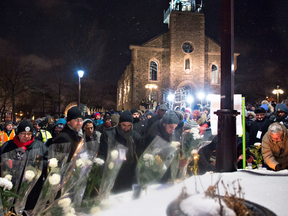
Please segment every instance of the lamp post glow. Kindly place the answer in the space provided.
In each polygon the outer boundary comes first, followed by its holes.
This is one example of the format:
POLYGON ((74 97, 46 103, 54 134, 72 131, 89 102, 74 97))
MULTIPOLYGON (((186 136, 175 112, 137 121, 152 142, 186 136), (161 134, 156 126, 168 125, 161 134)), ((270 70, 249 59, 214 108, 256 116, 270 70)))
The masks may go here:
POLYGON ((81 87, 81 78, 83 77, 84 73, 84 71, 83 70, 79 70, 78 73, 79 80, 79 84, 78 99, 78 104, 77 104, 80 109, 80 101, 81 87))
MULTIPOLYGON (((149 100, 152 100, 152 93, 153 89, 157 89, 158 86, 155 84, 146 84, 145 87, 146 89, 150 89, 151 90, 149 94, 149 100)), ((153 103, 152 106, 153 108, 153 103)))
POLYGON ((277 105, 279 102, 279 94, 283 94, 285 92, 281 89, 279 89, 279 85, 277 85, 277 89, 274 89, 272 92, 272 93, 277 95, 277 105))
POLYGON ((202 105, 202 99, 203 100, 205 96, 203 92, 199 92, 197 95, 198 99, 200 99, 201 101, 201 107, 202 105))

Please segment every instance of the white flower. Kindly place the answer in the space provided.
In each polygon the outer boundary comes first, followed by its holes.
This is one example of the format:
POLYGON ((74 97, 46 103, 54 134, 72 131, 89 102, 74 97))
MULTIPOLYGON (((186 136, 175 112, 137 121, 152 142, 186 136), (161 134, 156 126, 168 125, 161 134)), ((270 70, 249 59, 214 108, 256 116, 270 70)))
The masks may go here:
POLYGON ((114 160, 118 158, 118 151, 117 150, 113 150, 111 153, 111 158, 114 160))
POLYGON ((13 186, 12 182, 5 178, 0 178, 0 186, 4 188, 3 190, 7 190, 5 189, 11 190, 13 186))
POLYGON ((85 164, 82 159, 78 159, 77 161, 76 159, 76 166, 78 167, 86 165, 85 164))
POLYGON ((36 176, 35 173, 31 170, 27 170, 25 173, 25 177, 28 181, 32 181, 35 176, 36 176))
POLYGON ((91 216, 92 215, 96 215, 100 213, 101 211, 101 209, 100 208, 96 206, 96 207, 91 208, 90 211, 91 216))
POLYGON ((149 167, 149 162, 145 162, 145 166, 148 167, 149 167))
POLYGON ((103 160, 99 158, 94 158, 93 162, 101 166, 105 163, 104 160, 103 160))
POLYGON ((255 144, 254 142, 254 146, 259 147, 257 146, 261 146, 261 143, 260 142, 256 142, 255 144))
POLYGON ((87 160, 84 162, 86 163, 84 164, 89 166, 93 164, 91 160, 87 160))
POLYGON ((193 136, 193 138, 194 140, 202 138, 201 137, 201 135, 199 134, 194 133, 193 136))
POLYGON ((59 184, 60 180, 61 180, 61 176, 58 174, 54 174, 51 176, 49 176, 49 182, 51 185, 55 185, 59 184))
POLYGON ((54 168, 58 166, 58 160, 56 158, 52 158, 48 160, 49 167, 54 168))
POLYGON ((195 149, 191 151, 192 156, 193 155, 198 154, 198 151, 195 149))
POLYGON ((172 146, 176 148, 180 145, 180 142, 172 141, 171 143, 171 147, 172 146))
POLYGON ((199 129, 195 127, 190 129, 190 133, 197 134, 199 134, 199 129))
POLYGON ((165 164, 164 163, 162 170, 167 170, 167 168, 165 164))
POLYGON ((70 206, 71 202, 71 199, 69 198, 65 198, 63 199, 62 199, 58 201, 58 205, 63 208, 70 206))
POLYGON ((4 177, 5 178, 10 181, 12 180, 12 175, 9 174, 4 177))
POLYGON ((72 213, 70 213, 70 212, 65 215, 67 216, 78 216, 76 214, 72 213))
POLYGON ((150 154, 145 154, 143 157, 144 160, 146 161, 150 160, 148 161, 154 161, 154 156, 150 154))
POLYGON ((112 162, 110 162, 109 167, 108 165, 109 169, 113 169, 114 167, 114 163, 112 162))
POLYGON ((67 213, 65 214, 70 213, 74 214, 75 213, 75 209, 69 205, 69 206, 64 207, 63 209, 64 213, 67 213))

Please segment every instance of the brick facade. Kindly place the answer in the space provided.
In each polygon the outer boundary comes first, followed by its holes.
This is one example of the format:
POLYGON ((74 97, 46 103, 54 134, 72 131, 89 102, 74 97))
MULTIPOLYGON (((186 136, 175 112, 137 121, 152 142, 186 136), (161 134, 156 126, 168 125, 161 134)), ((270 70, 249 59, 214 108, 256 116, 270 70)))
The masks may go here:
MULTIPOLYGON (((191 89, 191 93, 201 90, 211 93, 220 93, 221 59, 221 47, 209 38, 205 36, 205 18, 203 13, 199 13, 184 11, 172 11, 170 15, 169 27, 169 31, 151 40, 140 46, 130 45, 131 52, 131 62, 118 82, 117 109, 124 109, 139 108, 142 99, 147 98, 152 90, 144 88, 146 84, 156 84, 158 88, 153 91, 154 99, 161 103, 167 99, 162 97, 165 92, 167 97, 167 90, 174 92, 182 87, 187 86, 191 89), (157 80, 150 80, 150 61, 155 61, 158 67, 157 76, 157 80), (212 83, 212 64, 217 67, 219 76, 218 83, 212 83), (182 48, 184 43, 190 43, 193 47, 193 52, 189 53, 185 53, 182 48), (188 64, 190 69, 186 69, 188 64)), ((238 54, 235 54, 235 71, 237 68, 237 58, 238 54)))

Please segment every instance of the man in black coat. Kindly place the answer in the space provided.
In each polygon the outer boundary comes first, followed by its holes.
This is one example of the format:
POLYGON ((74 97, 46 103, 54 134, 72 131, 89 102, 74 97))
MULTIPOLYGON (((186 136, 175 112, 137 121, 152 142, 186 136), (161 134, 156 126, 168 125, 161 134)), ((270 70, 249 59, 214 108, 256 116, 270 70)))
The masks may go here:
MULTIPOLYGON (((31 123, 26 120, 22 120, 17 128, 17 132, 15 137, 11 140, 3 144, 0 151, 1 155, 8 152, 12 151, 18 148, 22 148, 24 150, 22 151, 27 151, 29 152, 34 149, 40 149, 40 153, 39 156, 43 158, 43 164, 42 173, 32 190, 28 196, 27 201, 25 208, 25 210, 29 210, 33 209, 41 192, 42 186, 47 176, 47 159, 48 149, 45 145, 44 143, 39 140, 35 139, 33 135, 33 127, 31 123)), ((25 170, 19 170, 19 172, 23 172, 25 170)))
POLYGON ((68 110, 67 117, 67 122, 64 128, 60 133, 56 139, 54 141, 55 144, 66 143, 71 143, 71 149, 67 162, 70 162, 72 157, 76 150, 78 145, 82 139, 83 133, 82 135, 82 131, 83 119, 82 118, 80 109, 77 107, 73 107, 68 110))
POLYGON ((142 145, 142 139, 139 133, 132 129, 133 118, 131 112, 127 110, 120 114, 119 123, 116 127, 111 128, 110 130, 106 131, 101 135, 100 142, 100 147, 99 151, 98 156, 104 158, 105 161, 108 154, 110 154, 112 149, 116 146, 116 142, 117 143, 121 144, 128 148, 126 155, 126 160, 124 160, 121 168, 115 182, 112 192, 117 193, 133 189, 132 188, 132 184, 137 183, 135 171, 137 163, 137 158, 139 158, 142 153, 143 149, 141 145, 142 145))
POLYGON ((264 136, 268 129, 269 125, 273 123, 273 121, 269 120, 266 116, 266 110, 264 109, 265 108, 259 107, 255 109, 256 119, 255 121, 251 122, 250 126, 249 141, 249 145, 253 145, 257 142, 262 142, 262 137, 264 136))
POLYGON ((139 133, 141 136, 143 138, 146 132, 146 122, 142 120, 140 120, 140 115, 139 111, 136 108, 132 108, 130 112, 131 112, 133 119, 133 130, 139 133))
POLYGON ((157 121, 163 118, 164 115, 168 109, 168 108, 165 104, 161 104, 159 107, 159 108, 156 113, 158 114, 155 115, 151 117, 153 118, 148 119, 148 124, 146 128, 147 133, 148 131, 153 124, 157 121))

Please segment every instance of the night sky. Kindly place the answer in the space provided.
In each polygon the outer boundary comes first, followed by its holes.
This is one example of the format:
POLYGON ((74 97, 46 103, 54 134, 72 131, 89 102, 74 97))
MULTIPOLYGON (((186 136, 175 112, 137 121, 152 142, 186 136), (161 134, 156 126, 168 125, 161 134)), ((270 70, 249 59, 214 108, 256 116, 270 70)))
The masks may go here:
MULTIPOLYGON (((0 53, 19 54, 23 56, 29 56, 36 64, 43 73, 49 70, 57 59, 65 59, 68 65, 67 70, 71 71, 71 77, 77 81, 76 71, 81 67, 86 71, 85 76, 97 81, 103 85, 108 84, 117 85, 117 81, 123 73, 131 58, 129 44, 140 45, 164 32, 168 32, 168 26, 163 23, 163 11, 169 7, 169 0, 142 0, 138 1, 120 0, 78 0, 71 0, 67 1, 61 0, 20 0, 22 1, 0 0, 0 53), (71 43, 83 57, 80 64, 71 57, 71 43), (93 25, 96 31, 92 41, 92 45, 82 46, 93 25)), ((269 95, 272 90, 278 85, 286 92, 288 91, 286 73, 288 41, 288 0, 273 1, 263 0, 235 0, 235 51, 240 53, 235 79, 235 92, 248 97, 248 93, 257 96, 269 95)), ((220 0, 204 0, 204 8, 206 27, 206 35, 220 44, 221 39, 220 30, 220 0)))

